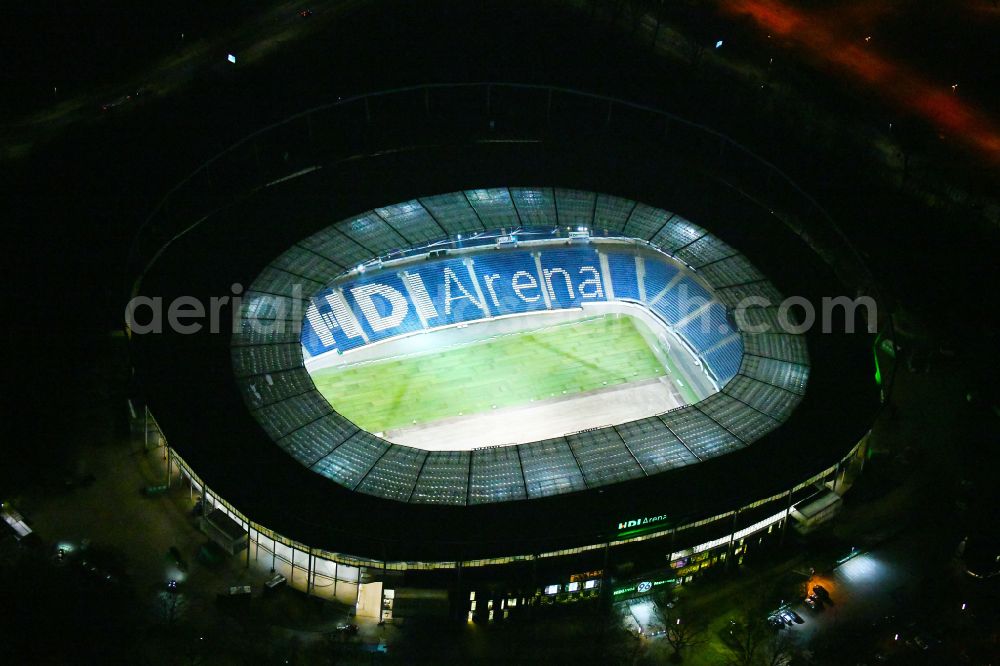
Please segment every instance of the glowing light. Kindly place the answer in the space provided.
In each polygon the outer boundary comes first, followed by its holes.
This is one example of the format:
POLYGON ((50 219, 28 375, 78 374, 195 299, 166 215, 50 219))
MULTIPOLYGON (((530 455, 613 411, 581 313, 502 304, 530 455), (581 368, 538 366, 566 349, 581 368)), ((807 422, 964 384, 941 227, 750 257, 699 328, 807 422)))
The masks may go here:
POLYGON ((869 554, 859 554, 837 567, 841 574, 855 584, 875 584, 891 577, 889 569, 885 564, 869 554))
MULTIPOLYGON (((747 15, 769 34, 777 34, 820 61, 825 62, 876 90, 892 102, 913 111, 948 134, 953 135, 993 160, 1000 160, 1000 128, 987 114, 947 93, 913 69, 870 48, 870 42, 866 39, 864 44, 853 43, 851 19, 839 19, 826 12, 803 10, 777 0, 734 0, 721 6, 726 12, 736 15, 747 15)), ((879 5, 872 3, 869 13, 882 11, 879 5)), ((865 20, 874 20, 875 16, 868 15, 865 20)))
POLYGON ((227 57, 228 62, 235 64, 237 60, 236 56, 230 53, 227 57))
MULTIPOLYGON (((875 368, 875 380, 877 385, 881 386, 882 382, 882 378, 878 356, 878 343, 882 336, 881 332, 876 338, 875 342, 873 345, 873 353, 875 368)), ((890 124, 890 130, 892 125, 890 124)))

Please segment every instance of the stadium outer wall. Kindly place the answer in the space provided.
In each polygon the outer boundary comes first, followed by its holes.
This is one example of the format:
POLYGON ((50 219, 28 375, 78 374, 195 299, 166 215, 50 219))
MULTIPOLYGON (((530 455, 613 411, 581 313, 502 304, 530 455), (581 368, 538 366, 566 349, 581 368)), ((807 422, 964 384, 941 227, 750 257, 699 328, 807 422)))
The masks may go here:
MULTIPOLYGON (((273 256, 307 234, 348 215, 406 198, 475 187, 517 184, 547 184, 615 193, 684 214, 744 252, 785 293, 809 296, 875 293, 868 272, 822 210, 776 169, 715 132, 653 109, 587 94, 547 87, 480 84, 421 87, 354 98, 297 116, 254 135, 208 162, 167 196, 143 228, 130 255, 131 295, 226 295, 232 281, 247 284, 273 256)), ((880 387, 873 380, 873 335, 810 335, 813 376, 807 398, 789 423, 743 452, 655 478, 557 498, 474 511, 400 506, 332 491, 285 458, 245 412, 230 376, 227 334, 132 336, 133 357, 148 411, 165 447, 168 463, 213 505, 223 507, 251 532, 247 559, 285 560, 308 590, 319 593, 338 579, 360 581, 365 570, 440 571, 530 563, 532 569, 607 570, 614 561, 659 561, 684 551, 735 553, 751 534, 787 528, 790 507, 819 480, 834 486, 863 463, 866 436, 891 377, 883 366, 880 387), (662 529, 619 539, 619 524, 667 515, 662 529)), ((878 321, 879 335, 888 330, 889 321, 878 321)))

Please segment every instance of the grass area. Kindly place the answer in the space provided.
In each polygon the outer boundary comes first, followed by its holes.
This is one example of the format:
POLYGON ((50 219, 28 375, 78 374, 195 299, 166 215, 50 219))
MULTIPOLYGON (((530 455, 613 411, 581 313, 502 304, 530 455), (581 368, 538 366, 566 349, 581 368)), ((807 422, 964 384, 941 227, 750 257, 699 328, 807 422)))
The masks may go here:
POLYGON ((312 376, 318 389, 338 411, 364 429, 375 432, 462 415, 466 415, 663 376, 665 371, 630 317, 607 316, 499 337, 435 352, 344 367, 319 370, 312 376))

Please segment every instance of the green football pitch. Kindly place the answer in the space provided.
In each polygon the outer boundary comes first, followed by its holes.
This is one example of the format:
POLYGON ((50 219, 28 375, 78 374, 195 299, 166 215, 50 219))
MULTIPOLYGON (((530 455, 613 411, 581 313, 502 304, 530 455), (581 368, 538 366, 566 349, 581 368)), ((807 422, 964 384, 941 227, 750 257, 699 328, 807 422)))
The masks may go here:
POLYGON ((481 413, 497 408, 514 406, 662 376, 666 370, 648 346, 632 317, 607 316, 497 337, 416 355, 319 370, 312 375, 317 388, 338 412, 370 432, 381 432, 409 425, 429 423, 444 418, 481 413))

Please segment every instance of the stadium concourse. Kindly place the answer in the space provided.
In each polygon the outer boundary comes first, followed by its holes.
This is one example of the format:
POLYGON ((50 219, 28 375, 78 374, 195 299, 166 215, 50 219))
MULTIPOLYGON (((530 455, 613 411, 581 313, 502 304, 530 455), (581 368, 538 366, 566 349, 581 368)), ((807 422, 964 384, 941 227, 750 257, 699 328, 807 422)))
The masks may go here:
MULTIPOLYGON (((748 446, 786 421, 805 393, 809 361, 803 336, 786 332, 775 317, 782 296, 739 252, 681 216, 637 202, 592 192, 520 187, 457 192, 380 208, 339 222, 290 248, 262 272, 244 296, 243 328, 234 335, 234 363, 247 404, 278 445, 307 468, 355 491, 403 502, 464 505, 527 499, 594 488, 702 462, 748 446), (671 357, 698 359, 683 366, 702 366, 712 386, 694 405, 652 400, 664 408, 608 421, 568 423, 566 430, 544 431, 546 439, 502 448, 473 446, 512 442, 502 428, 493 439, 431 451, 388 441, 350 421, 316 389, 303 363, 302 350, 318 368, 323 358, 348 361, 357 349, 444 327, 467 326, 488 336, 490 319, 517 317, 529 320, 536 314, 611 303, 635 306, 666 341, 671 357), (306 305, 302 297, 305 288, 314 292, 306 305)), ((550 399, 597 389, 573 374, 569 355, 561 355, 549 369, 569 368, 556 379, 550 399)), ((400 396, 392 375, 380 381, 375 367, 366 376, 393 401, 425 399, 422 391, 400 396)), ((480 377, 472 385, 449 385, 440 397, 481 389, 491 409, 497 389, 480 377)), ((604 351, 614 354, 615 337, 607 334, 592 350, 596 364, 604 351)), ((626 383, 618 368, 608 366, 595 381, 626 383)), ((521 358, 521 373, 530 373, 531 356, 521 358)), ((468 415, 463 431, 475 426, 475 416, 468 415)), ((522 337, 524 350, 540 346, 522 337)))

